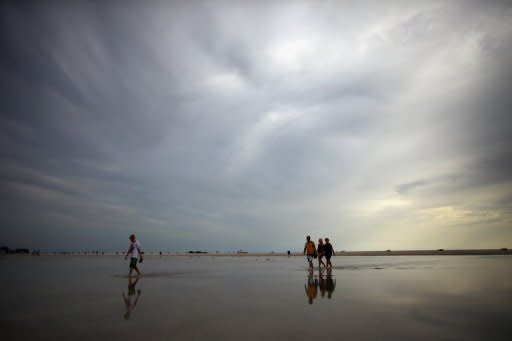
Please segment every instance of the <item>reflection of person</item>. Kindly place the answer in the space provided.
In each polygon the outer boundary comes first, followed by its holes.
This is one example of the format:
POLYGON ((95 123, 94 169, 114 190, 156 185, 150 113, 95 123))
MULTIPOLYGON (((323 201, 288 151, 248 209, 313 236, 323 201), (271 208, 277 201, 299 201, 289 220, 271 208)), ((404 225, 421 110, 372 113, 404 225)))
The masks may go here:
POLYGON ((328 268, 327 273, 325 285, 325 288, 327 292, 327 296, 329 300, 330 299, 334 290, 336 285, 336 281, 332 276, 332 268, 328 268))
POLYGON ((326 267, 328 267, 332 268, 332 264, 330 260, 334 253, 334 250, 332 244, 330 244, 329 238, 325 238, 324 250, 324 254, 326 258, 327 263, 326 267))
POLYGON ((317 296, 318 280, 313 277, 313 271, 311 270, 307 278, 307 284, 305 284, 305 289, 306 295, 308 298, 308 303, 312 305, 313 301, 317 296))
POLYGON ((310 236, 308 235, 306 238, 306 242, 304 248, 304 254, 306 255, 310 270, 311 269, 313 269, 313 261, 316 250, 316 248, 314 242, 310 240, 310 236))
POLYGON ((323 273, 322 273, 319 268, 318 277, 318 285, 321 295, 322 299, 323 298, 325 297, 326 289, 326 282, 324 276, 323 278, 323 273))
POLYGON ((322 259, 324 255, 324 247, 323 240, 320 238, 318 241, 317 252, 318 262, 318 266, 319 270, 320 270, 322 263, 326 268, 326 264, 322 261, 322 259))
POLYGON ((134 282, 132 282, 132 277, 128 277, 128 296, 125 295, 124 290, 122 294, 125 306, 126 311, 124 315, 125 320, 129 320, 132 312, 133 312, 136 306, 141 293, 141 290, 136 290, 136 285, 139 279, 139 277, 136 278, 134 282))
POLYGON ((140 245, 136 238, 134 234, 132 234, 129 238, 131 242, 131 243, 127 252, 126 251, 125 260, 127 259, 128 255, 130 255, 130 264, 129 268, 130 268, 128 276, 131 276, 133 270, 135 270, 138 276, 142 275, 137 266, 137 262, 140 257, 140 263, 141 261, 142 263, 143 259, 142 253, 140 249, 140 245))

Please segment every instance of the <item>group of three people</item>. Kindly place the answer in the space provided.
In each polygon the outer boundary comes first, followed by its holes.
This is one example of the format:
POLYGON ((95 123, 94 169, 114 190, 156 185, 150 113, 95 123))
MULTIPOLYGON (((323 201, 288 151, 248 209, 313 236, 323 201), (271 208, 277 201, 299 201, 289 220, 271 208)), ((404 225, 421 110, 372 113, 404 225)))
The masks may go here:
POLYGON ((329 238, 324 238, 324 241, 321 237, 318 241, 318 246, 315 246, 315 243, 312 241, 309 235, 306 238, 306 242, 304 248, 304 254, 306 255, 310 270, 313 269, 313 261, 316 257, 318 260, 318 266, 320 270, 322 264, 326 268, 332 268, 331 258, 334 254, 334 250, 332 244, 330 244, 329 238), (325 255, 326 263, 324 263, 322 259, 325 255))

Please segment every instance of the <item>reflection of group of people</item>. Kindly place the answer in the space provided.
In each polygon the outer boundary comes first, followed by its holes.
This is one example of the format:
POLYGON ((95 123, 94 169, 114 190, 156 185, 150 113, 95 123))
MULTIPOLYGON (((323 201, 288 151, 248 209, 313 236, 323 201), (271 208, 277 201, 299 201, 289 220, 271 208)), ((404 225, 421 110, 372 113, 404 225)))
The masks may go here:
POLYGON ((305 289, 306 295, 308 299, 309 304, 312 304, 314 299, 318 296, 318 290, 320 290, 321 296, 323 299, 327 292, 327 298, 330 299, 335 288, 336 284, 336 280, 332 276, 332 270, 328 267, 325 278, 324 275, 320 270, 317 278, 315 278, 312 271, 310 271, 307 280, 307 284, 305 284, 305 289))
POLYGON ((325 244, 321 237, 318 241, 318 247, 315 246, 309 235, 306 238, 306 242, 304 248, 304 254, 306 255, 310 270, 313 269, 313 260, 317 258, 318 260, 318 268, 320 269, 322 264, 325 268, 332 269, 331 257, 334 255, 334 250, 332 244, 330 244, 329 238, 324 238, 325 244), (323 262, 323 256, 326 260, 326 263, 323 262))

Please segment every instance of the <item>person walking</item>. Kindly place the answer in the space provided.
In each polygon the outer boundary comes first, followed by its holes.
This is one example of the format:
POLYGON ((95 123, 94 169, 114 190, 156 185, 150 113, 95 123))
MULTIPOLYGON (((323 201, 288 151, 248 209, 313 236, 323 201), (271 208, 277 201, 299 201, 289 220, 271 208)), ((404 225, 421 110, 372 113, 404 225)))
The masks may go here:
POLYGON ((319 272, 322 264, 325 268, 326 266, 326 264, 322 261, 322 257, 323 259, 325 253, 324 250, 324 244, 322 239, 321 237, 318 241, 317 252, 318 264, 319 272))
POLYGON ((142 275, 137 266, 137 261, 142 262, 143 258, 142 253, 140 249, 140 244, 136 239, 135 235, 133 233, 129 238, 131 242, 128 251, 127 251, 125 256, 125 260, 127 260, 128 255, 130 255, 130 263, 129 268, 130 268, 128 276, 130 277, 132 273, 133 270, 135 270, 137 274, 137 276, 141 276, 142 275))
POLYGON ((324 254, 327 262, 326 267, 330 267, 332 269, 331 257, 334 255, 334 250, 332 245, 329 240, 329 238, 325 238, 324 250, 324 254))
POLYGON ((316 250, 315 243, 312 241, 311 240, 309 234, 306 238, 306 242, 304 248, 304 255, 306 255, 307 260, 309 264, 309 268, 312 269, 313 269, 313 258, 314 260, 316 254, 316 250))

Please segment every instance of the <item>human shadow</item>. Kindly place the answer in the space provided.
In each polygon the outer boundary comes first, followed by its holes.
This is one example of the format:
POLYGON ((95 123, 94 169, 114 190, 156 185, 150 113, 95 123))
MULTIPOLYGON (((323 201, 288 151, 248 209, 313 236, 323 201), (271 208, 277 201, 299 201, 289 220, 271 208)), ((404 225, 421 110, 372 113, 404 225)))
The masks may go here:
POLYGON ((122 295, 125 306, 125 310, 124 317, 125 320, 130 320, 132 313, 133 313, 138 302, 141 294, 141 290, 136 288, 137 284, 141 277, 136 277, 135 280, 131 276, 128 279, 128 291, 127 296, 123 289, 122 295))

